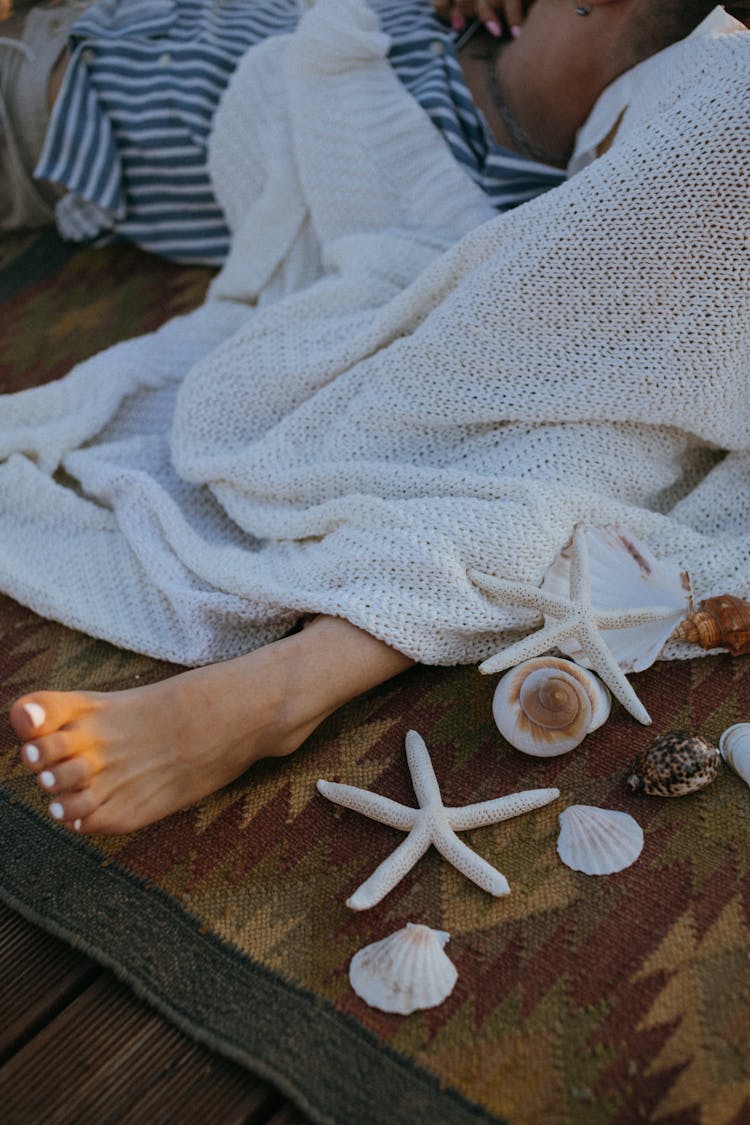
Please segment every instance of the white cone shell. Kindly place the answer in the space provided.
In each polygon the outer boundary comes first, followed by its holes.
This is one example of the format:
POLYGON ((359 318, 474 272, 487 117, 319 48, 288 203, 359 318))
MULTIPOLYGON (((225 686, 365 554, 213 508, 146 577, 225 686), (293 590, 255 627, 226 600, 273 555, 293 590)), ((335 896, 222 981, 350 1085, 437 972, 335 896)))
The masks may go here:
POLYGON ((353 989, 368 1005, 383 1011, 402 1014, 408 1014, 418 1009, 432 1008, 443 1002, 451 992, 457 980, 457 970, 443 950, 451 935, 419 924, 408 923, 405 927, 386 938, 366 946, 355 954, 350 962, 349 977, 353 989))
POLYGON ((737 723, 725 730, 720 737, 718 747, 724 761, 746 782, 750 785, 750 723, 737 723))
MULTIPOLYGON (((643 670, 653 664, 672 633, 690 611, 692 603, 688 574, 669 560, 657 560, 645 546, 625 531, 587 527, 585 533, 589 557, 591 602, 596 611, 637 608, 674 607, 674 614, 661 620, 627 628, 602 630, 602 637, 623 671, 627 673, 643 670)), ((557 557, 545 575, 541 588, 546 593, 566 597, 570 596, 570 552, 567 546, 557 557)), ((591 666, 578 641, 560 642, 560 650, 585 667, 591 666)))
POLYGON ((626 868, 636 860, 642 851, 644 839, 642 830, 631 814, 585 805, 572 805, 559 815, 560 830, 557 846, 558 853, 565 864, 575 870, 592 875, 610 874, 626 868))
POLYGON ((611 708, 611 696, 607 688, 594 673, 577 665, 571 661, 552 656, 544 656, 528 660, 505 673, 498 682, 493 698, 493 716, 500 733, 516 748, 533 756, 546 758, 563 754, 577 746, 589 732, 602 725, 609 716, 611 708), (525 717, 519 696, 524 680, 533 674, 544 671, 567 680, 578 691, 581 702, 581 712, 574 724, 557 729, 534 725, 525 717))

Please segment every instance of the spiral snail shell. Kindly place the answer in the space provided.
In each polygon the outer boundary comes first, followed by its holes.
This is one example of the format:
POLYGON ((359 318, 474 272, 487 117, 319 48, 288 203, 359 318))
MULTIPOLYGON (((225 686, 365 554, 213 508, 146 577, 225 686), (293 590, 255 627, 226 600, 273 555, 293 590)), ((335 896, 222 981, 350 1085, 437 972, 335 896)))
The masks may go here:
POLYGON ((734 655, 750 653, 750 603, 734 595, 724 594, 701 601, 697 610, 687 616, 673 634, 673 638, 695 644, 705 649, 722 647, 727 649, 734 655))
POLYGON ((611 700, 609 691, 594 674, 571 661, 551 656, 545 656, 526 661, 507 672, 497 684, 493 701, 493 716, 500 733, 516 748, 536 757, 550 757, 562 754, 576 747, 589 732, 605 722, 610 712, 611 700))

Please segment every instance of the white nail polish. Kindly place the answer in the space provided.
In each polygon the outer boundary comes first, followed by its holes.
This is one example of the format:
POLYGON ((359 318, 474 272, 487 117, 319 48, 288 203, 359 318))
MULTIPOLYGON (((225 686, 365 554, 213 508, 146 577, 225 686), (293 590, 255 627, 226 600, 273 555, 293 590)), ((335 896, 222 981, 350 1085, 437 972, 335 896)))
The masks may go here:
POLYGON ((33 744, 27 744, 24 749, 23 753, 27 764, 32 765, 36 764, 40 759, 40 750, 33 744))
POLYGON ((82 820, 77 818, 73 823, 73 829, 77 832, 81 832, 82 820))
POLYGON ((46 788, 51 788, 55 786, 56 782, 55 776, 53 772, 45 769, 39 776, 40 784, 46 788))
POLYGON ((26 713, 30 720, 34 729, 40 728, 46 720, 46 713, 44 709, 40 704, 34 702, 30 702, 23 705, 23 709, 26 713))
POLYGON ((63 806, 57 802, 52 802, 49 807, 49 812, 52 817, 57 820, 63 819, 64 815, 63 806))

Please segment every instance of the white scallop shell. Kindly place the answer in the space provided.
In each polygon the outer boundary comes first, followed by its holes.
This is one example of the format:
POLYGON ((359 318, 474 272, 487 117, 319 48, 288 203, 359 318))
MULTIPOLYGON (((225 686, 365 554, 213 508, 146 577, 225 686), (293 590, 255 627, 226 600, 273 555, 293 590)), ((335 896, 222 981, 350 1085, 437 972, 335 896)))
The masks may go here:
MULTIPOLYGON (((624 530, 586 527, 585 534, 589 560, 591 602, 595 610, 602 611, 633 608, 673 607, 674 613, 664 619, 637 626, 603 630, 603 639, 624 672, 640 671, 650 666, 656 659, 672 633, 692 608, 690 581, 687 573, 668 560, 657 560, 645 546, 624 530)), ((570 594, 570 543, 559 554, 546 573, 541 588, 546 593, 567 598, 570 594)), ((559 643, 560 650, 585 667, 591 666, 577 640, 559 643)))
POLYGON ((602 725, 610 714, 611 696, 605 685, 591 672, 570 661, 555 656, 544 656, 528 660, 505 673, 497 684, 493 698, 493 714, 497 727, 510 744, 524 752, 537 757, 550 757, 562 754, 577 746, 589 732, 602 725), (542 684, 552 684, 557 682, 568 686, 576 695, 579 706, 578 714, 569 721, 561 720, 558 726, 552 718, 548 723, 530 717, 524 707, 524 690, 542 684))
POLYGON ((457 979, 457 970, 442 948, 451 937, 448 933, 419 924, 407 923, 406 927, 379 941, 368 945, 357 952, 350 962, 349 977, 353 990, 370 1006, 388 1012, 408 1014, 418 1009, 427 1009, 441 1004, 452 991, 457 979))
POLYGON ((610 874, 626 868, 636 860, 642 851, 644 838, 642 829, 630 814, 586 805, 572 805, 559 815, 560 829, 557 846, 558 853, 565 864, 573 869, 592 875, 610 874))
POLYGON ((750 723, 742 722, 733 725, 723 732, 719 740, 718 747, 724 761, 741 777, 750 785, 750 723))

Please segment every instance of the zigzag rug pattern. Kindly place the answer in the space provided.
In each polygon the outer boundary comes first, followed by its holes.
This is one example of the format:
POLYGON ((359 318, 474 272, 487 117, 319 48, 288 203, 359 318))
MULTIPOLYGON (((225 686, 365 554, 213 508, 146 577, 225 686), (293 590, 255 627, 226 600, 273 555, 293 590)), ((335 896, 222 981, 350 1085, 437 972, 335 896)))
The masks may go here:
MULTIPOLYGON (((750 1119, 750 956, 750 788, 725 767, 710 788, 682 799, 636 798, 624 782, 635 754, 660 732, 685 728, 715 740, 730 723, 750 717, 750 659, 721 655, 685 663, 657 664, 634 681, 655 723, 641 728, 620 708, 576 750, 558 759, 534 760, 509 749, 493 726, 490 703, 494 682, 472 669, 417 669, 350 705, 322 726, 291 760, 263 762, 231 786, 194 808, 129 837, 73 839, 46 818, 42 794, 19 765, 11 728, 1 726, 0 890, 14 905, 116 967, 133 987, 198 1036, 270 1077, 317 1121, 509 1121, 514 1124, 648 1121, 740 1125, 750 1119), (446 804, 460 805, 523 789, 555 785, 561 799, 532 814, 465 834, 466 842, 507 875, 511 895, 493 900, 431 851, 377 907, 357 915, 344 902, 402 835, 327 802, 314 789, 319 776, 374 790, 405 804, 415 804, 403 748, 409 727, 425 737, 446 804), (356 950, 409 922, 417 921, 451 932, 447 951, 459 970, 457 987, 442 1006, 406 1018, 366 1008, 348 986, 348 962, 356 950), (587 877, 562 865, 555 850, 559 811, 574 802, 630 811, 645 830, 644 852, 633 866, 612 877, 587 877)), ((208 272, 174 269, 129 249, 78 252, 5 298, 2 322, 3 386, 9 390, 59 376, 75 359, 192 306, 202 295, 208 272)), ((175 670, 41 620, 5 598, 0 601, 0 708, 33 687, 116 689, 159 678, 175 670)))

